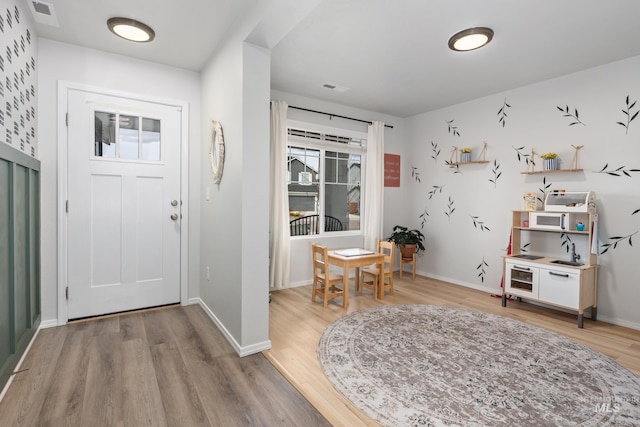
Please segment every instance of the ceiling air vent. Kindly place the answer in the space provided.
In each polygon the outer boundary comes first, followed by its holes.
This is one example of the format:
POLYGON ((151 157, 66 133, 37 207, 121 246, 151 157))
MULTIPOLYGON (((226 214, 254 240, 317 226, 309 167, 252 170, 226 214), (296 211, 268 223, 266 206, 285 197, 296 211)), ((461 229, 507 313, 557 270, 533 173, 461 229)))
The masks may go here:
POLYGON ((46 2, 35 0, 30 0, 28 3, 32 14, 36 23, 59 27, 58 21, 52 4, 46 2))
POLYGON ((48 4, 37 2, 32 2, 33 5, 36 12, 39 13, 47 15, 51 15, 51 10, 48 4))
POLYGON ((337 85, 330 83, 325 83, 321 86, 324 88, 338 92, 345 92, 350 89, 349 88, 342 86, 337 85))

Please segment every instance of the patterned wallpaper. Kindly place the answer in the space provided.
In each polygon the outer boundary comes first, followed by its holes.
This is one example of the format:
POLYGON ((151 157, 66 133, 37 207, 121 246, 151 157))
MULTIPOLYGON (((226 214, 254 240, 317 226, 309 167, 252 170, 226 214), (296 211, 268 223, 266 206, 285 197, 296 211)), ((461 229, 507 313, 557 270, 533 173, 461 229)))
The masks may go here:
POLYGON ((36 58, 37 54, 36 45, 36 38, 28 18, 16 1, 4 1, 0 2, 0 141, 9 145, 33 157, 37 157, 36 124, 36 58))

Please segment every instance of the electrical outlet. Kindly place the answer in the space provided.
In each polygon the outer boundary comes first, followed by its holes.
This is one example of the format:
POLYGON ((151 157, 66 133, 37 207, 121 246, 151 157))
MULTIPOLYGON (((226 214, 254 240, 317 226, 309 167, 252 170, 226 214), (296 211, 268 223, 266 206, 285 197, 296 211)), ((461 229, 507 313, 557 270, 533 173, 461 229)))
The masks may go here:
POLYGON ((210 281, 210 268, 208 265, 206 268, 206 277, 207 281, 210 281))

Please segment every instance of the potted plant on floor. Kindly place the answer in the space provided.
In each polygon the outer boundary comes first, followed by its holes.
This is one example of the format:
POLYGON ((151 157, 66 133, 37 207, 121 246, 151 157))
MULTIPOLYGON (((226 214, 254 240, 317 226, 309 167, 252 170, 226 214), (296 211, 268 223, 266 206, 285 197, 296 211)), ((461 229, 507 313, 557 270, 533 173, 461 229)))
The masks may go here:
POLYGON ((395 243, 400 250, 403 258, 411 258, 414 252, 419 253, 425 250, 425 247, 423 243, 425 237, 419 230, 415 229, 411 230, 404 226, 395 225, 391 234, 388 238, 387 241, 395 243))

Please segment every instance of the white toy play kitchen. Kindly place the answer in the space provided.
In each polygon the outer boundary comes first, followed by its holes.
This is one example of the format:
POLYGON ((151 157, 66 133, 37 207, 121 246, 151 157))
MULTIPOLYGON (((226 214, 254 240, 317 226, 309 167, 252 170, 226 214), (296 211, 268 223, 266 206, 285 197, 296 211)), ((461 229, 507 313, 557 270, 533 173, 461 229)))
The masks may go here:
POLYGON ((578 312, 578 327, 583 328, 583 316, 585 309, 590 310, 592 320, 597 320, 597 244, 594 251, 593 243, 597 222, 596 201, 594 192, 568 192, 560 190, 551 192, 546 196, 544 211, 513 211, 511 230, 511 243, 512 253, 504 257, 504 285, 502 291, 502 304, 505 308, 508 296, 534 301, 578 312), (558 252, 558 240, 567 252, 558 252), (571 259, 563 259, 566 255, 571 259))

